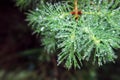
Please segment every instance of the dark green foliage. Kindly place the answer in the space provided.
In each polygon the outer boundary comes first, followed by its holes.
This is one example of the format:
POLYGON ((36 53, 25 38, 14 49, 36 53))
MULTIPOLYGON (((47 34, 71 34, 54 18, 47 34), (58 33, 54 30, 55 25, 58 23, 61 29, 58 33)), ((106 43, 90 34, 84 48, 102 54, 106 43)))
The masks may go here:
MULTIPOLYGON (((30 7, 34 7, 33 8, 37 6, 41 1, 41 0, 15 0, 16 2, 16 6, 20 7, 20 9, 25 9, 30 7)), ((43 1, 45 0, 42 0, 43 1)))
POLYGON ((49 2, 58 2, 63 0, 13 0, 16 2, 16 6, 20 7, 21 10, 25 9, 29 9, 32 8, 33 9, 37 7, 37 5, 38 7, 40 3, 49 2))
POLYGON ((64 63, 66 68, 70 69, 73 65, 74 68, 78 67, 79 69, 84 60, 88 61, 92 58, 92 63, 100 65, 107 63, 105 62, 113 61, 117 57, 116 56, 113 49, 117 49, 120 48, 120 5, 119 7, 120 1, 118 0, 92 0, 82 0, 78 2, 82 4, 79 4, 79 7, 82 11, 82 15, 80 15, 78 20, 77 21, 75 20, 73 15, 70 14, 74 7, 71 7, 67 1, 63 3, 49 4, 51 3, 42 4, 35 9, 37 10, 31 11, 27 14, 27 20, 32 27, 35 33, 41 34, 43 37, 42 42, 49 54, 50 53, 54 53, 57 49, 61 50, 60 54, 58 54, 58 65, 62 63, 64 63))

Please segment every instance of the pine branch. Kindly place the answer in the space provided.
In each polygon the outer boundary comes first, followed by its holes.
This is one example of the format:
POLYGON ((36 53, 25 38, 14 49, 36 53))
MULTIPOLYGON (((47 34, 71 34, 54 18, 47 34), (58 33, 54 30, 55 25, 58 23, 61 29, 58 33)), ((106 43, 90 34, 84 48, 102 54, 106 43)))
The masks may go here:
POLYGON ((69 12, 73 11, 74 7, 71 7, 68 2, 63 3, 49 4, 47 3, 39 7, 37 7, 35 11, 31 11, 28 13, 27 20, 34 30, 34 32, 42 35, 43 37, 43 46, 44 44, 47 50, 48 48, 48 52, 54 51, 58 49, 62 50, 61 51, 59 55, 58 53, 58 65, 62 63, 64 63, 66 68, 70 69, 71 67, 78 68, 82 65, 82 61, 89 61, 91 57, 94 64, 96 63, 100 65, 104 64, 110 61, 115 61, 113 60, 117 57, 113 49, 117 49, 120 48, 120 23, 120 1, 118 0, 110 0, 112 1, 106 0, 89 0, 91 1, 85 0, 80 0, 82 1, 80 2, 84 4, 79 4, 81 6, 77 7, 80 8, 82 12, 82 15, 79 15, 79 17, 77 21, 75 20, 73 15, 69 12), (84 2, 87 1, 86 3, 84 2))

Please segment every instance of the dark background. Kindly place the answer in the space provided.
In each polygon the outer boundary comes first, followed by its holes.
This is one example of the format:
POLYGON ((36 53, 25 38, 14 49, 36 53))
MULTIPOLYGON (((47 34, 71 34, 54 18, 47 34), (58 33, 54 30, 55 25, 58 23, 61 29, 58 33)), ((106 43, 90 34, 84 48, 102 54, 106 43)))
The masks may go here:
POLYGON ((7 69, 9 68, 13 68, 20 65, 21 64, 27 60, 24 60, 19 54, 19 52, 29 49, 35 48, 40 44, 37 44, 37 39, 35 35, 32 35, 32 32, 28 26, 27 27, 27 22, 25 22, 25 16, 23 12, 21 11, 16 7, 15 8, 15 3, 11 0, 0 0, 0 67, 7 69))
MULTIPOLYGON (((35 53, 33 49, 41 49, 40 43, 39 41, 40 38, 35 35, 32 35, 32 31, 30 27, 28 25, 27 27, 27 22, 25 20, 26 16, 24 11, 20 11, 18 7, 15 6, 15 2, 14 2, 11 0, 0 0, 0 80, 15 80, 6 78, 10 74, 12 74, 12 72, 15 72, 15 74, 13 74, 13 77, 23 71, 29 72, 23 75, 26 75, 32 72, 32 74, 30 74, 30 76, 29 76, 18 80, 93 80, 91 79, 82 79, 81 76, 85 74, 86 75, 89 69, 89 67, 83 68, 83 70, 69 70, 69 71, 62 67, 57 67, 57 70, 55 64, 56 64, 56 60, 55 62, 54 59, 47 62, 42 62, 38 61, 38 55, 40 52, 39 51, 37 52, 38 54, 33 54, 26 55, 20 54, 27 50, 28 52, 32 50, 33 52, 34 53, 35 53), (1 73, 4 72, 4 74, 1 73), (41 79, 39 78, 40 76, 41 78, 41 79), (30 77, 31 76, 32 76, 32 78, 30 77)), ((118 59, 114 62, 116 63, 109 63, 96 69, 95 75, 96 73, 97 75, 98 80, 120 80, 120 59, 119 54, 120 56, 120 50, 115 51, 118 53, 118 59)), ((17 80, 19 79, 14 79, 17 80)))

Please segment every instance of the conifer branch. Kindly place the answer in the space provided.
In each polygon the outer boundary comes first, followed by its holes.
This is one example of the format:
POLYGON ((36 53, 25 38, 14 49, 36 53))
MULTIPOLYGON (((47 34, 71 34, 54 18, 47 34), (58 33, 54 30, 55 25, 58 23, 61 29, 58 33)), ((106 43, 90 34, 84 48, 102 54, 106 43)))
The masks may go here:
POLYGON ((88 61, 92 58, 93 64, 97 63, 98 65, 102 65, 108 62, 113 61, 117 58, 113 49, 117 49, 120 48, 120 4, 119 6, 120 2, 119 0, 81 0, 82 1, 80 2, 84 4, 79 4, 80 5, 80 9, 82 9, 82 15, 78 18, 78 15, 81 14, 79 10, 78 9, 77 0, 75 0, 75 7, 74 5, 71 9, 71 5, 66 2, 62 3, 63 2, 52 4, 47 3, 39 7, 34 11, 30 11, 27 15, 27 20, 34 30, 34 32, 42 35, 43 37, 42 41, 48 52, 49 53, 54 53, 58 48, 61 52, 58 55, 58 65, 63 63, 68 69, 72 68, 72 67, 76 68, 80 68, 82 66, 82 62, 84 61, 88 61), (74 17, 77 18, 77 23, 74 18, 74 17))

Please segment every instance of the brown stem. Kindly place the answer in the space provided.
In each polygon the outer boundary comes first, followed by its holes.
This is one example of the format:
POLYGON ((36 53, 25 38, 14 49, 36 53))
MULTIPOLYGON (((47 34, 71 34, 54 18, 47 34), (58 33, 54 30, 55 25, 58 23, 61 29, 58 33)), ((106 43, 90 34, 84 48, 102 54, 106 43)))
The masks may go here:
POLYGON ((75 8, 75 18, 78 18, 78 0, 75 0, 75 4, 74 2, 75 8))
POLYGON ((79 15, 83 14, 82 13, 82 12, 78 10, 78 0, 74 0, 74 10, 70 13, 73 15, 75 15, 75 20, 78 20, 79 15))

